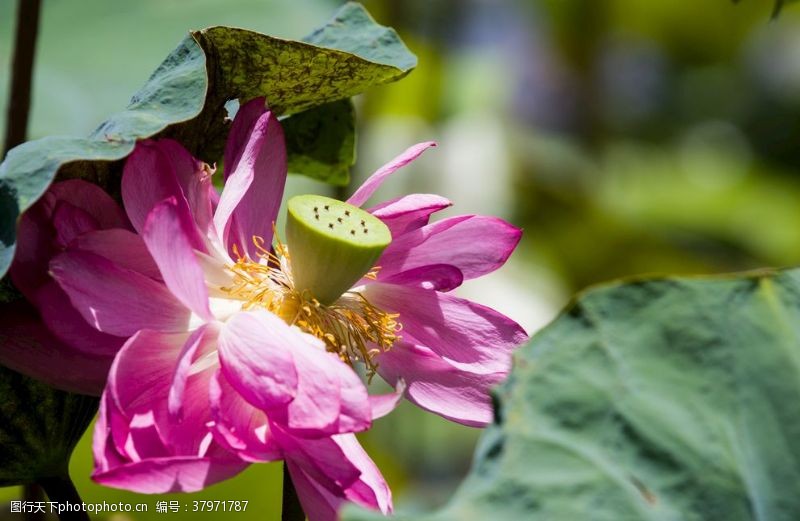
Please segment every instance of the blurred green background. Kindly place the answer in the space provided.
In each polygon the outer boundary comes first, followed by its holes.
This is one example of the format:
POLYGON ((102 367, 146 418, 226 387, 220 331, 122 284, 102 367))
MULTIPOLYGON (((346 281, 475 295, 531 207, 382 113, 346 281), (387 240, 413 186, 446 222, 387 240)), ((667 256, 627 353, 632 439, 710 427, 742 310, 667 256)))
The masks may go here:
MULTIPOLYGON (((354 172, 354 186, 370 172, 414 142, 435 138, 441 145, 385 184, 378 199, 412 191, 443 193, 457 204, 446 213, 485 213, 503 216, 526 230, 518 252, 503 270, 459 289, 460 293, 505 312, 533 332, 549 321, 574 292, 600 281, 642 273, 711 273, 800 263, 800 55, 800 8, 790 6, 771 23, 772 0, 629 0, 366 0, 365 5, 382 24, 394 26, 421 61, 417 70, 399 83, 374 89, 359 99, 359 160, 354 172)), ((37 60, 30 137, 88 133, 108 114, 119 109, 188 30, 213 25, 232 25, 297 39, 328 18, 340 2, 317 0, 139 0, 135 2, 100 0, 45 0, 37 60)), ((393 487, 398 508, 425 509, 444 503, 466 472, 479 431, 450 424, 405 404, 361 438, 393 487)), ((200 494, 165 499, 248 499, 248 513, 229 516, 236 519, 277 519, 280 506, 280 465, 262 465, 200 494)), ((105 519, 179 519, 192 514, 155 514, 155 498, 97 487, 87 478, 91 468, 90 441, 86 435, 73 458, 73 474, 85 501, 149 502, 151 513, 105 519)), ((0 0, 0 114, 5 112, 16 1, 0 0)), ((294 177, 287 193, 328 191, 327 186, 294 177)), ((20 495, 17 488, 0 490, 0 502, 20 495)))

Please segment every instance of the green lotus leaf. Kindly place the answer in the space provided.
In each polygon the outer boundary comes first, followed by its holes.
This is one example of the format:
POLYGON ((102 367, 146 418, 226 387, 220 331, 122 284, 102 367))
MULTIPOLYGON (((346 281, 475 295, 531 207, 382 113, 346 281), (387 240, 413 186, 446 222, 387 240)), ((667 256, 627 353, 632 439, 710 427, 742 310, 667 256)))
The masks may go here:
MULTIPOLYGON (((645 521, 788 521, 800 519, 800 413, 800 269, 711 278, 669 278, 624 282, 594 289, 582 295, 516 355, 513 372, 496 393, 496 420, 483 435, 471 473, 449 503, 440 512, 396 518, 411 520, 645 521)), ((383 519, 370 513, 349 510, 343 518, 349 521, 383 519)))
POLYGON ((191 33, 169 55, 132 99, 127 109, 108 118, 88 137, 48 137, 20 145, 10 151, 0 168, 0 275, 5 273, 13 257, 18 217, 39 198, 54 179, 82 178, 98 184, 114 195, 118 193, 122 161, 132 150, 137 140, 152 137, 171 137, 179 140, 196 156, 210 162, 219 161, 228 125, 225 106, 228 101, 265 96, 270 107, 277 115, 284 116, 290 150, 289 163, 292 172, 343 185, 354 156, 353 114, 347 99, 371 87, 400 79, 415 66, 416 60, 392 29, 378 25, 358 3, 348 3, 343 6, 330 22, 313 32, 303 41, 281 39, 238 28, 214 27, 191 33), (335 122, 324 121, 331 113, 338 118, 335 122), (332 131, 343 132, 336 136, 327 136, 332 131))

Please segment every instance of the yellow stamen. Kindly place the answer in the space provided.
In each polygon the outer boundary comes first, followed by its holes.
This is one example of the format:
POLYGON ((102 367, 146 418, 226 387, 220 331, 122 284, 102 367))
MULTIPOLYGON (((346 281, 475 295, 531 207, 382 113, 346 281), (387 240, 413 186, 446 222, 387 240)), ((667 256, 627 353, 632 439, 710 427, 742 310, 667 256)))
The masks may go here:
MULTIPOLYGON (((276 233, 274 252, 267 248, 262 237, 252 237, 259 258, 256 262, 240 254, 238 248, 232 247, 237 262, 227 268, 234 274, 233 284, 221 289, 235 299, 242 301, 242 309, 264 308, 282 318, 287 324, 296 326, 323 341, 328 351, 337 354, 340 359, 352 366, 357 362, 365 363, 368 379, 376 373, 377 363, 373 360, 377 355, 389 349, 400 337, 401 324, 397 321, 400 315, 386 312, 375 306, 361 293, 352 291, 344 293, 334 304, 323 305, 306 291, 302 292, 296 290, 292 281, 291 260, 287 246, 280 241, 276 233)), ((377 278, 379 267, 374 267, 365 277, 373 280, 377 278)))

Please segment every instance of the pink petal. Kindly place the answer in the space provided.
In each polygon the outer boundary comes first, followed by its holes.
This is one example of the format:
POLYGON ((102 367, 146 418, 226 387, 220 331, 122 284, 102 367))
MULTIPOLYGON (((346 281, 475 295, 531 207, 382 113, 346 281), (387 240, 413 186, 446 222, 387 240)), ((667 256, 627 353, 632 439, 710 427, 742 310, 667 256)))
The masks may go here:
POLYGON ((68 295, 73 304, 87 321, 100 331, 119 336, 129 336, 144 328, 166 331, 180 331, 186 329, 190 313, 169 291, 165 286, 139 273, 118 267, 105 258, 87 252, 65 252, 54 258, 50 264, 51 273, 68 295))
POLYGON ((381 269, 378 279, 415 268, 439 264, 453 265, 462 272, 465 280, 479 277, 495 270, 504 264, 515 248, 521 237, 521 230, 498 218, 481 216, 458 216, 439 221, 394 238, 377 262, 381 269))
POLYGON ((474 373, 463 367, 456 367, 426 347, 401 341, 396 344, 389 350, 376 357, 379 364, 378 371, 388 382, 394 383, 402 379, 407 383, 406 395, 408 399, 424 409, 456 422, 469 426, 482 427, 492 421, 492 409, 490 390, 505 378, 508 371, 474 373))
POLYGON ((435 291, 391 284, 374 283, 367 286, 364 294, 371 303, 382 309, 399 313, 398 321, 403 325, 402 338, 420 344, 459 367, 468 367, 470 371, 488 373, 506 372, 510 366, 512 350, 527 340, 527 335, 521 327, 509 318, 489 308, 468 300, 435 291))
POLYGON ((103 472, 120 465, 124 465, 127 461, 126 457, 121 453, 117 449, 112 436, 110 435, 111 423, 118 424, 117 418, 119 412, 113 403, 109 403, 108 394, 103 391, 100 401, 98 414, 93 433, 92 444, 92 449, 95 465, 95 472, 103 472))
POLYGON ((323 487, 304 472, 299 465, 287 460, 285 464, 288 469, 303 510, 308 519, 316 521, 339 521, 338 511, 346 501, 343 497, 338 496, 323 487))
POLYGON ((142 413, 132 413, 126 429, 127 433, 124 445, 125 452, 132 460, 137 461, 148 458, 150 452, 152 448, 157 447, 159 452, 166 451, 165 441, 157 424, 154 412, 151 409, 142 413), (142 455, 138 452, 143 449, 142 455))
POLYGON ((43 381, 59 389, 84 394, 99 396, 102 392, 113 357, 80 352, 54 338, 43 325, 36 315, 36 310, 23 301, 3 305, 0 314, 0 364, 13 370, 43 381))
POLYGON ((224 180, 226 184, 234 171, 234 165, 238 163, 245 152, 248 142, 254 137, 252 135, 257 123, 268 111, 265 98, 261 97, 254 98, 243 104, 241 104, 235 116, 227 137, 224 153, 224 180))
POLYGON ((168 409, 170 413, 179 422, 182 418, 186 387, 193 365, 198 359, 209 360, 214 360, 213 367, 219 366, 215 360, 219 329, 216 323, 211 323, 197 329, 187 339, 178 356, 168 396, 168 409))
POLYGON ((191 230, 189 234, 193 248, 206 252, 205 241, 206 233, 210 223, 211 200, 213 188, 210 184, 209 173, 179 143, 168 140, 147 140, 138 143, 134 151, 127 159, 123 171, 122 184, 122 195, 126 211, 136 230, 141 233, 150 212, 155 206, 166 199, 173 198, 187 222, 192 223, 191 230))
POLYGON ((334 437, 349 461, 359 469, 361 473, 358 480, 346 491, 346 497, 351 501, 368 508, 376 508, 386 516, 393 511, 391 492, 380 471, 361 446, 354 435, 342 435, 334 437))
POLYGON ((55 198, 49 191, 32 207, 22 215, 19 221, 17 233, 17 243, 13 260, 9 273, 15 287, 19 289, 28 300, 36 304, 35 295, 39 288, 53 281, 48 274, 48 264, 50 259, 60 251, 55 241, 56 233, 51 217, 55 204, 55 198))
POLYGON ((209 298, 203 271, 195 253, 191 238, 195 229, 194 224, 187 221, 187 215, 182 215, 174 199, 168 199, 155 207, 148 216, 142 236, 161 273, 168 288, 184 305, 206 321, 213 320, 209 305, 209 298))
POLYGON ((98 230, 86 233, 74 239, 69 246, 71 250, 77 250, 92 253, 107 258, 119 267, 138 272, 155 280, 162 280, 161 274, 157 265, 150 254, 141 236, 124 229, 114 229, 98 230))
POLYGON ((292 354, 294 346, 306 342, 305 336, 297 330, 291 328, 276 316, 263 310, 238 313, 228 320, 219 336, 219 354, 222 371, 226 379, 249 402, 260 409, 267 411, 287 404, 296 396, 299 376, 292 354))
POLYGON ((186 456, 182 457, 169 457, 151 458, 141 461, 113 467, 106 471, 95 470, 91 477, 94 481, 104 486, 128 490, 145 494, 161 494, 171 492, 195 492, 215 483, 234 477, 249 465, 244 462, 198 457, 186 456))
MULTIPOLYGON (((117 204, 99 186, 80 180, 69 180, 53 184, 39 201, 21 216, 18 228, 15 256, 10 274, 16 287, 31 301, 38 288, 51 280, 47 272, 49 260, 60 251, 57 237, 61 236, 63 246, 69 239, 68 235, 76 235, 76 228, 71 227, 71 233, 64 227, 59 231, 55 226, 54 215, 58 206, 68 206, 81 214, 84 223, 89 222, 91 227, 109 228, 114 227, 129 228, 128 220, 117 204)), ((63 215, 59 220, 62 224, 66 222, 63 215)), ((86 229, 85 225, 79 228, 86 229)))
POLYGON ((99 225, 95 219, 87 212, 77 207, 63 201, 59 201, 56 205, 54 210, 52 219, 57 232, 56 242, 61 248, 65 247, 76 237, 90 231, 98 229, 99 225))
POLYGON ((169 419, 166 413, 168 396, 180 351, 191 335, 187 332, 177 333, 165 333, 144 329, 132 336, 125 344, 118 354, 110 372, 107 390, 108 400, 130 420, 136 413, 157 412, 156 421, 167 423, 169 419))
POLYGON ((380 395, 371 395, 369 398, 372 415, 373 420, 386 416, 396 408, 405 393, 406 387, 404 380, 399 379, 394 392, 380 395))
POLYGON ((352 501, 362 506, 380 511, 385 514, 392 513, 391 491, 375 465, 361 447, 353 434, 335 436, 312 441, 297 439, 291 440, 284 438, 280 441, 285 445, 285 460, 302 505, 310 520, 335 520, 337 512, 345 501, 352 501))
POLYGON ((271 435, 267 417, 264 412, 252 406, 249 402, 245 401, 224 376, 221 371, 217 371, 211 381, 209 394, 215 439, 225 448, 245 461, 256 462, 276 461, 282 458, 282 453, 271 435))
POLYGON ((363 431, 370 427, 372 415, 366 387, 354 370, 343 362, 334 354, 326 352, 320 340, 310 337, 317 342, 307 342, 294 344, 292 350, 299 377, 297 397, 289 404, 287 411, 287 426, 295 433, 311 437, 325 435, 363 431))
POLYGON ((132 337, 119 353, 112 368, 96 426, 93 446, 96 468, 92 479, 105 485, 146 493, 177 491, 195 491, 213 483, 231 477, 243 469, 247 464, 224 452, 214 443, 206 424, 210 419, 208 391, 212 371, 202 371, 189 377, 184 388, 184 416, 177 422, 167 414, 167 399, 179 351, 186 341, 189 334, 166 334, 143 330, 132 337))
MULTIPOLYGON (((179 456, 205 456, 208 452, 207 443, 212 436, 206 425, 210 420, 209 385, 216 367, 215 365, 186 376, 182 384, 181 395, 183 399, 181 418, 171 416, 168 409, 169 397, 178 365, 178 357, 188 344, 199 340, 201 344, 198 351, 207 349, 215 334, 215 325, 205 325, 193 333, 163 333, 147 330, 140 331, 130 338, 120 351, 110 372, 107 388, 109 403, 130 428, 136 418, 150 413, 164 443, 163 447, 137 447, 139 454, 146 454, 150 457, 157 457, 165 454, 179 456)), ((119 450, 124 447, 124 429, 113 432, 119 450)))
POLYGON ((84 211, 95 220, 100 228, 129 228, 129 222, 119 205, 100 187, 92 183, 78 179, 74 179, 52 184, 48 191, 56 201, 63 201, 84 211))
POLYGON ((312 439, 293 436, 277 427, 273 427, 273 435, 277 443, 281 448, 286 462, 297 465, 307 476, 330 492, 342 497, 345 490, 352 486, 359 477, 361 471, 350 460, 337 441, 340 437, 349 435, 341 435, 312 439))
POLYGON ((157 146, 169 160, 179 184, 185 197, 198 228, 205 234, 211 225, 213 217, 212 206, 218 196, 213 186, 212 179, 213 170, 202 162, 196 159, 177 141, 170 139, 162 139, 157 141, 157 146))
POLYGON ((431 194, 410 194, 379 204, 368 210, 373 215, 381 219, 389 228, 393 237, 397 237, 403 234, 428 224, 429 219, 431 214, 453 205, 449 200, 440 196, 431 194))
POLYGON ((396 171, 414 160, 428 148, 436 146, 436 142, 423 142, 415 145, 409 148, 391 161, 380 168, 365 181, 346 202, 359 207, 364 204, 388 177, 396 171))
POLYGON ((150 140, 138 142, 134 150, 125 162, 121 184, 124 207, 135 229, 141 233, 148 215, 157 204, 170 197, 174 197, 188 209, 188 203, 169 159, 157 142, 150 140))
POLYGON ((277 217, 287 175, 286 150, 283 131, 276 117, 264 107, 264 98, 257 98, 240 107, 232 126, 225 151, 226 183, 213 221, 229 249, 236 243, 241 253, 248 253, 252 259, 257 258, 258 251, 253 243, 253 237, 261 237, 268 246, 272 239, 272 227, 277 217))
POLYGON ((255 310, 237 314, 227 322, 220 336, 220 355, 223 374, 245 399, 283 423, 294 432, 308 436, 316 436, 363 430, 370 426, 371 417, 366 388, 352 369, 334 355, 326 352, 322 341, 286 324, 275 315, 264 310, 255 310))
POLYGON ((37 306, 43 322, 56 338, 75 351, 111 359, 119 350, 126 339, 122 337, 107 334, 99 331, 90 325, 72 304, 68 296, 61 288, 56 281, 52 280, 37 292, 37 306))
POLYGON ((449 291, 456 288, 461 285, 464 279, 463 272, 454 266, 443 264, 436 264, 411 269, 380 278, 381 282, 435 290, 440 291, 449 291))

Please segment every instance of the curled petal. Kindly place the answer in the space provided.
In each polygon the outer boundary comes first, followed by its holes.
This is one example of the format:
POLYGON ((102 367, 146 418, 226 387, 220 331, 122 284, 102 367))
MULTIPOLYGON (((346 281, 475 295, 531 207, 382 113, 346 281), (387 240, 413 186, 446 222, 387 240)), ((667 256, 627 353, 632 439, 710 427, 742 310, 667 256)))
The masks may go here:
MULTIPOLYGON (((208 390, 216 366, 202 367, 188 375, 181 384, 182 414, 178 419, 168 413, 169 394, 174 384, 178 358, 188 343, 200 342, 200 349, 205 349, 215 334, 214 325, 207 325, 192 333, 164 333, 147 330, 140 331, 129 339, 120 351, 110 372, 106 392, 109 402, 119 413, 116 418, 125 421, 129 428, 136 416, 151 414, 164 443, 164 447, 146 447, 138 452, 153 457, 160 456, 163 450, 168 455, 206 456, 209 452, 208 443, 212 436, 206 425, 210 418, 208 390)), ((117 429, 113 436, 121 452, 125 444, 126 429, 117 429)))
POLYGON ((402 398, 406 388, 405 381, 401 378, 399 378, 396 385, 395 391, 391 393, 379 395, 372 395, 369 397, 373 420, 386 416, 396 408, 402 398))
POLYGON ((346 434, 311 441, 285 438, 281 438, 285 453, 285 460, 302 505, 309 518, 318 521, 336 521, 339 508, 348 500, 368 508, 381 511, 384 515, 392 512, 391 491, 377 468, 352 434, 346 434))
POLYGON ((391 492, 380 471, 361 446, 354 435, 342 435, 335 438, 348 460, 359 469, 360 473, 359 477, 345 493, 346 497, 351 501, 368 508, 376 509, 386 515, 390 514, 393 509, 391 492))
POLYGON ((368 210, 373 215, 381 219, 389 228, 393 237, 398 237, 403 234, 428 224, 431 214, 453 205, 448 199, 434 194, 410 194, 379 204, 368 210))
MULTIPOLYGON (((174 333, 162 333, 146 329, 137 332, 125 344, 118 354, 109 375, 107 399, 111 401, 109 405, 114 405, 129 421, 134 415, 146 412, 157 412, 156 422, 166 422, 166 403, 178 355, 190 336, 188 332, 174 333)), ((119 442, 120 447, 125 443, 119 442)))
POLYGON ((386 179, 396 171, 414 160, 426 150, 431 147, 437 146, 435 142, 424 142, 412 146, 391 161, 380 168, 365 181, 346 202, 359 207, 364 204, 386 179))
POLYGON ((338 495, 326 489, 307 475, 299 465, 288 460, 284 464, 286 465, 304 512, 309 518, 315 521, 339 521, 338 511, 345 502, 343 491, 338 495))
POLYGON ((273 428, 273 436, 282 450, 285 461, 296 465, 314 481, 335 494, 343 496, 342 492, 353 484, 359 477, 360 471, 350 460, 336 441, 339 436, 310 439, 292 436, 279 428, 273 428))

